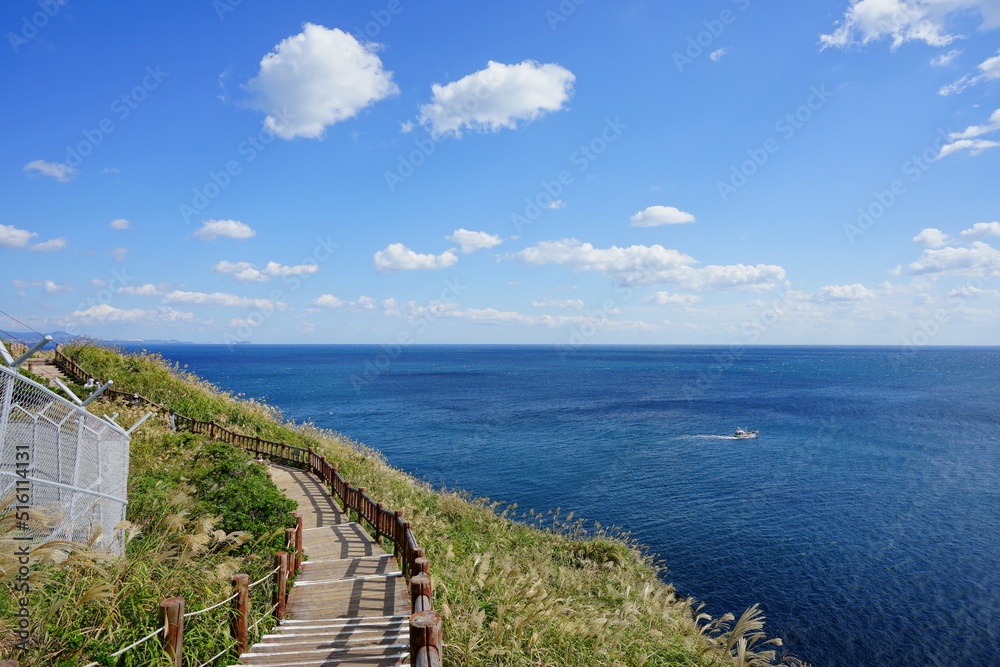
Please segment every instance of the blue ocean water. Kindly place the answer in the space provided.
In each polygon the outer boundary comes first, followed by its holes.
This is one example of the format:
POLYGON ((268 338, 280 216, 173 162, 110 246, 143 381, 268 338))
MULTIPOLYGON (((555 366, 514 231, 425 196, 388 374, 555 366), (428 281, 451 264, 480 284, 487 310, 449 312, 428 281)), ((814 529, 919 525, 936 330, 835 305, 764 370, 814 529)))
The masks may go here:
POLYGON ((783 637, 788 650, 816 665, 1000 665, 1000 348, 862 348, 588 347, 561 351, 554 347, 423 346, 394 349, 375 346, 170 346, 149 347, 219 386, 278 406, 287 418, 337 430, 385 453, 391 463, 433 483, 543 511, 556 508, 628 530, 670 568, 664 577, 716 615, 762 603, 770 635, 783 637), (738 425, 761 431, 755 440, 728 437, 738 425))

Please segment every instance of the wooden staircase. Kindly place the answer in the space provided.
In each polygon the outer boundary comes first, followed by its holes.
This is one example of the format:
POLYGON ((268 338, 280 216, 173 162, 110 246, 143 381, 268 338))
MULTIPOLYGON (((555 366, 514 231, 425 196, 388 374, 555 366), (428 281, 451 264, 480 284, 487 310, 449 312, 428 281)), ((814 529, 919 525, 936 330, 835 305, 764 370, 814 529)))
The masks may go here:
POLYGON ((370 535, 357 523, 349 522, 317 477, 302 470, 271 464, 270 469, 273 481, 288 497, 298 501, 303 521, 303 545, 306 558, 289 596, 286 618, 274 633, 265 635, 239 659, 243 665, 290 666, 308 667, 337 665, 342 667, 396 665, 408 664, 410 650, 408 621, 411 611, 406 582, 392 554, 386 554, 370 535))

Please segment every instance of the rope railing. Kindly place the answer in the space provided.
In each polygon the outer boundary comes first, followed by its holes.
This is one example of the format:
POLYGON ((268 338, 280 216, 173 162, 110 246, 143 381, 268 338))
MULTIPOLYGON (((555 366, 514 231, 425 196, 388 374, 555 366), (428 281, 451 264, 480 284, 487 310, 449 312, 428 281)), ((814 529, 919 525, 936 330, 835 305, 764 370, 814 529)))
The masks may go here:
POLYGON ((234 593, 233 595, 209 607, 200 610, 184 613, 183 618, 189 618, 203 614, 213 610, 237 598, 239 593, 234 593))
MULTIPOLYGON (((247 574, 238 574, 233 577, 234 594, 206 608, 184 613, 184 598, 169 598, 160 603, 161 613, 161 625, 157 630, 108 656, 118 657, 129 651, 162 634, 162 643, 176 667, 180 667, 182 663, 185 619, 189 619, 216 609, 234 601, 238 603, 233 605, 234 619, 231 628, 232 641, 221 651, 198 665, 208 665, 236 648, 238 654, 245 652, 248 645, 248 634, 269 618, 273 618, 280 622, 284 617, 285 604, 287 600, 287 582, 292 573, 289 568, 293 562, 288 552, 279 552, 274 556, 278 565, 264 576, 251 584, 247 584, 248 578, 247 574), (250 610, 248 590, 274 578, 275 588, 272 598, 276 601, 250 626, 246 626, 250 610)), ((302 547, 300 542, 288 545, 298 553, 302 547)), ((99 662, 92 662, 83 667, 98 667, 99 662)))
MULTIPOLYGON (((354 486, 341 475, 337 466, 310 447, 304 448, 231 431, 213 421, 202 421, 185 416, 138 393, 109 389, 103 396, 154 408, 167 415, 173 428, 186 430, 220 440, 283 464, 308 470, 320 478, 334 497, 339 499, 349 517, 352 511, 362 525, 367 523, 378 542, 385 538, 393 544, 393 553, 410 587, 412 615, 410 619, 410 664, 420 667, 437 667, 441 666, 443 641, 441 632, 442 620, 440 614, 432 609, 432 587, 429 572, 429 562, 402 510, 389 510, 369 496, 366 488, 354 486)), ((81 383, 93 378, 57 347, 54 362, 68 375, 81 383)), ((301 527, 297 532, 297 548, 293 555, 296 569, 301 562, 301 527)))
MULTIPOLYGON (((117 657, 134 648, 152 639, 164 631, 162 627, 156 630, 145 637, 111 654, 109 657, 117 657)), ((96 662, 91 662, 83 667, 99 667, 100 663, 96 662)))

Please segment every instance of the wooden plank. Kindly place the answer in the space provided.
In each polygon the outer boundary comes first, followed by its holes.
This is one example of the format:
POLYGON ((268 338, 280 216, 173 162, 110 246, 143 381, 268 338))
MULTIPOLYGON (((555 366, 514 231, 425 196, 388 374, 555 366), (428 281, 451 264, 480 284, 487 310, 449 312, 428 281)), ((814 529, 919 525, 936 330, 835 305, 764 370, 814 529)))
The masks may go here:
POLYGON ((294 665, 306 667, 329 665, 368 667, 406 664, 409 656, 409 590, 396 562, 359 524, 349 521, 318 478, 298 469, 271 464, 270 471, 274 483, 299 504, 298 510, 303 520, 303 548, 306 558, 289 596, 285 621, 274 631, 266 634, 240 658, 241 664, 277 667, 294 665))

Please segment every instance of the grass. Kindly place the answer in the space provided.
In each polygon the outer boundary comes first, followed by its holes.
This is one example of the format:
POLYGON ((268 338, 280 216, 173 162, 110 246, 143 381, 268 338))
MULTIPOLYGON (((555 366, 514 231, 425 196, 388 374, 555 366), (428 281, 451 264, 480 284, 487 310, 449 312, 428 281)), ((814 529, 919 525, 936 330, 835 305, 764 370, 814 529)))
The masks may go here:
MULTIPOLYGON (((29 604, 31 627, 26 650, 16 650, 17 634, 16 548, 20 545, 12 503, 0 503, 0 572, 7 594, 0 596, 0 658, 17 659, 22 666, 69 667, 87 664, 156 666, 169 664, 155 639, 127 653, 121 663, 110 654, 158 628, 158 602, 173 596, 185 597, 187 612, 203 608, 230 596, 232 575, 243 571, 255 582, 272 570, 273 553, 280 548, 283 529, 292 525, 289 514, 295 503, 283 497, 259 466, 233 447, 189 434, 172 434, 162 419, 151 419, 132 436, 127 521, 119 528, 126 543, 124 556, 114 557, 83 544, 48 542, 32 545, 29 604)), ((195 665, 228 647, 231 610, 228 605, 187 621, 185 663, 195 665)), ((267 580, 252 591, 251 624, 271 607, 272 584, 267 580)), ((131 424, 141 416, 141 410, 122 404, 111 405, 96 405, 94 412, 118 411, 120 423, 131 424)), ((59 521, 56 514, 35 510, 32 521, 41 533, 59 521)))
MULTIPOLYGON (((65 348, 65 353, 97 378, 114 380, 117 388, 139 393, 193 419, 213 420, 230 429, 299 446, 311 446, 338 465, 344 477, 390 508, 404 510, 431 562, 435 607, 445 619, 446 662, 458 665, 612 665, 679 666, 776 664, 780 657, 774 648, 780 640, 768 640, 762 632, 763 617, 754 606, 732 627, 730 615, 714 620, 699 614, 696 603, 662 582, 651 557, 625 536, 587 528, 584 522, 553 514, 524 513, 458 492, 435 490, 388 464, 381 454, 335 433, 283 421, 274 408, 228 394, 154 355, 127 355, 87 342, 65 348)), ((126 576, 117 590, 117 605, 134 605, 129 617, 150 617, 159 596, 180 595, 187 584, 192 599, 221 600, 233 567, 254 568, 257 550, 259 570, 266 570, 271 551, 260 547, 235 546, 228 535, 186 516, 197 508, 204 518, 209 507, 192 500, 198 489, 195 472, 210 449, 182 436, 165 432, 160 418, 157 424, 142 428, 133 444, 133 471, 147 471, 130 482, 130 499, 147 520, 167 523, 151 531, 156 542, 147 549, 128 548, 130 567, 160 572, 155 585, 125 587, 126 576), (177 542, 197 544, 200 551, 165 546, 177 542), (158 570, 166 553, 171 554, 170 573, 158 570), (170 470, 153 470, 167 460, 170 470), (183 563, 183 575, 172 566, 183 563)), ((88 580, 73 587, 73 595, 86 596, 88 580)), ((101 637, 109 646, 124 636, 105 633, 101 637)), ((785 664, 801 664, 789 656, 785 664)), ((93 606, 104 610, 107 601, 93 606)))

